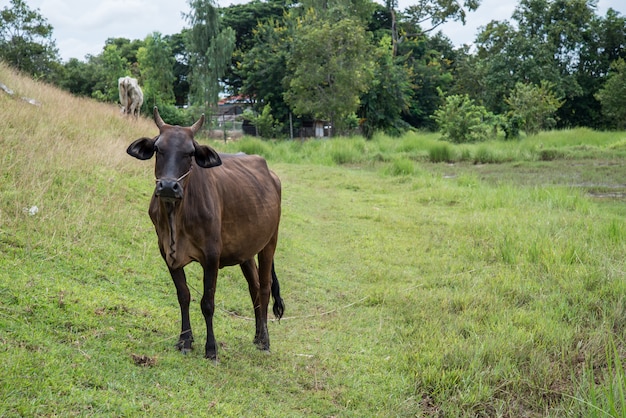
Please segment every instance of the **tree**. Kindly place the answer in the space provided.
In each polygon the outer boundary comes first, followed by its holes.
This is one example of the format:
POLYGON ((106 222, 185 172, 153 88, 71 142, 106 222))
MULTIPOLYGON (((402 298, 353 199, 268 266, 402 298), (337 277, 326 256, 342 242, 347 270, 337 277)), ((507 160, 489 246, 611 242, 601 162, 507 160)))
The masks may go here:
POLYGON ((432 31, 447 21, 461 21, 464 25, 467 12, 476 10, 479 6, 481 0, 466 0, 462 3, 456 0, 418 0, 404 10, 401 14, 399 21, 396 17, 396 11, 398 4, 397 0, 386 0, 385 5, 390 14, 391 20, 391 32, 393 43, 393 53, 396 54, 399 44, 406 40, 423 36, 432 31), (411 29, 402 28, 401 23, 405 24, 411 29), (430 26, 423 30, 424 25, 430 26))
POLYGON ((521 0, 511 18, 517 23, 491 21, 477 37, 477 53, 481 61, 478 66, 481 72, 476 75, 484 84, 481 100, 491 111, 499 113, 506 112, 504 100, 519 82, 539 85, 543 79, 553 84, 556 95, 566 100, 558 111, 559 126, 577 126, 594 120, 594 105, 591 101, 596 86, 585 73, 593 68, 597 49, 593 50, 589 42, 597 36, 594 32, 598 27, 595 14, 596 0, 521 0))
POLYGON ((53 71, 54 64, 59 62, 58 51, 52 36, 53 28, 39 12, 39 9, 31 10, 23 0, 11 0, 11 4, 0 11, 0 58, 19 70, 36 77, 49 77, 53 71))
POLYGON ((430 39, 427 35, 406 40, 399 45, 398 51, 400 56, 406 56, 406 65, 410 68, 412 90, 407 111, 402 115, 403 119, 412 126, 424 129, 437 129, 431 117, 436 109, 440 107, 443 102, 443 96, 438 92, 442 91, 446 93, 452 82, 451 64, 454 60, 451 44, 448 39, 438 34, 430 39))
POLYGON ((189 0, 191 12, 185 16, 191 27, 187 33, 187 48, 190 58, 191 100, 192 104, 200 106, 206 113, 211 114, 211 106, 216 106, 221 88, 219 80, 224 74, 230 63, 235 44, 235 31, 231 28, 222 28, 219 13, 213 0, 189 0))
POLYGON ((361 119, 361 128, 365 138, 370 139, 377 130, 381 130, 391 135, 399 135, 408 125, 401 118, 402 113, 408 110, 411 93, 410 72, 409 68, 403 65, 404 58, 394 58, 392 40, 389 36, 381 38, 379 47, 373 51, 376 58, 376 67, 371 88, 361 97, 361 106, 358 113, 361 119))
POLYGON ((94 66, 94 72, 93 76, 96 81, 91 94, 93 98, 103 101, 113 102, 117 102, 119 98, 118 81, 119 77, 127 75, 128 69, 128 64, 126 60, 120 56, 119 52, 116 45, 108 44, 100 56, 94 57, 90 61, 94 66))
POLYGON ((432 31, 447 21, 461 21, 464 25, 467 12, 476 10, 480 5, 480 0, 466 0, 462 3, 456 0, 417 0, 403 12, 407 19, 412 23, 413 27, 422 27, 425 23, 430 25, 423 33, 432 31))
POLYGON ((626 30, 626 17, 620 15, 610 8, 604 17, 594 18, 589 27, 588 36, 582 46, 580 53, 580 57, 576 72, 577 83, 582 87, 583 94, 574 101, 566 102, 562 113, 569 114, 576 113, 576 120, 582 126, 597 128, 614 127, 611 121, 603 118, 602 107, 596 96, 606 81, 606 77, 610 70, 610 65, 620 58, 626 58, 626 30))
POLYGON ((596 95, 597 100, 602 104, 602 112, 607 121, 607 125, 621 130, 626 129, 626 61, 620 58, 611 65, 611 71, 604 86, 596 95))
POLYGON ((174 101, 173 86, 175 80, 173 69, 175 61, 171 49, 158 31, 145 38, 145 47, 141 47, 137 53, 137 57, 139 65, 144 96, 144 103, 149 110, 155 106, 172 105, 174 101))
MULTIPOLYGON (((186 34, 186 29, 182 33, 165 36, 165 39, 172 52, 174 59, 173 73, 175 80, 173 84, 173 91, 175 98, 175 103, 177 107, 183 107, 189 104, 189 90, 190 88, 188 79, 189 77, 189 58, 185 44, 186 34)), ((184 122, 181 126, 185 126, 184 122)))
POLYGON ((361 22, 348 18, 334 21, 320 19, 312 8, 296 27, 292 52, 288 59, 287 67, 289 71, 286 81, 289 86, 284 98, 297 115, 310 115, 330 122, 334 132, 337 128, 341 129, 347 117, 357 111, 360 103, 360 96, 368 90, 371 82, 374 64, 368 53, 364 53, 369 49, 367 35, 361 22))
POLYGON ((230 93, 235 94, 242 88, 244 81, 238 69, 244 60, 247 53, 258 44, 259 39, 256 34, 259 27, 264 25, 269 22, 280 22, 287 11, 291 1, 279 0, 269 0, 265 1, 257 0, 253 0, 249 2, 241 4, 233 4, 225 8, 221 9, 222 14, 221 21, 224 26, 234 29, 235 33, 235 48, 232 58, 232 63, 222 80, 226 88, 230 93))
POLYGON ((518 82, 508 98, 505 101, 510 108, 509 115, 510 119, 519 120, 521 124, 521 128, 525 131, 527 135, 535 135, 541 130, 550 129, 556 127, 555 112, 562 106, 563 102, 553 92, 553 83, 542 81, 540 85, 526 84, 518 82))
POLYGON ((259 113, 263 112, 265 106, 269 104, 274 118, 283 122, 288 119, 290 111, 289 107, 285 101, 286 88, 283 82, 287 75, 287 63, 290 53, 294 30, 288 17, 284 21, 280 21, 272 19, 258 26, 254 31, 254 46, 244 53, 236 69, 237 75, 241 77, 242 82, 241 93, 253 99, 255 103, 255 110, 259 113))

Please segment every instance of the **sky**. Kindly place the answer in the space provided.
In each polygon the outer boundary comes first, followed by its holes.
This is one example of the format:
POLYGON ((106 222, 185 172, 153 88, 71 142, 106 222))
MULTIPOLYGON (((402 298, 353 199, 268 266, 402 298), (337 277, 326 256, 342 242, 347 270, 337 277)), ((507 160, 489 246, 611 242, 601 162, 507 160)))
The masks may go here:
MULTIPOLYGON (((156 31, 164 35, 179 33, 187 24, 182 14, 189 12, 188 0, 101 0, 97 1, 75 0, 25 0, 30 9, 39 9, 40 14, 53 26, 53 35, 62 60, 65 62, 74 57, 84 62, 86 55, 97 55, 101 53, 107 38, 143 39, 148 35, 156 31)), ((438 27, 456 46, 473 43, 480 27, 493 20, 509 20, 518 2, 517 0, 483 0, 478 10, 467 15, 465 27, 461 23, 451 22, 438 27)), ((597 14, 604 16, 609 7, 614 9, 626 16, 626 0, 599 0, 597 14)), ((247 0, 217 0, 217 4, 223 7, 233 4, 245 3, 247 0)), ((399 10, 412 4, 412 0, 399 0, 399 10)), ((10 0, 0 0, 0 10, 10 5, 10 0)))

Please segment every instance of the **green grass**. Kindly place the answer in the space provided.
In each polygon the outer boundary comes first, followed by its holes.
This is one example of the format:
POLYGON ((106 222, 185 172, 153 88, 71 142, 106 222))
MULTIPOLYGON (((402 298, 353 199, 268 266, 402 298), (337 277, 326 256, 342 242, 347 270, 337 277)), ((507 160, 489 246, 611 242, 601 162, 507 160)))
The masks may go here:
POLYGON ((518 141, 464 145, 440 144, 437 135, 412 133, 396 140, 378 135, 371 141, 355 138, 304 141, 263 142, 248 138, 234 143, 211 142, 219 150, 264 154, 283 182, 283 214, 276 264, 287 309, 284 320, 269 323, 273 351, 268 355, 253 347, 254 317, 245 281, 237 268, 222 269, 217 285, 215 329, 220 359, 218 365, 203 359, 204 326, 200 308, 201 272, 196 264, 187 269, 193 295, 192 320, 196 335, 196 350, 184 357, 174 347, 179 331, 179 311, 173 284, 159 255, 147 208, 153 185, 153 164, 126 157, 124 150, 133 139, 157 134, 153 122, 123 120, 114 108, 79 99, 19 77, 0 65, 0 78, 21 96, 35 97, 44 104, 38 108, 0 94, 3 121, 0 131, 0 319, 0 416, 312 416, 541 417, 625 415, 624 370, 626 331, 626 227, 624 201, 610 196, 623 190, 625 134, 579 130, 545 133, 518 141), (431 149, 445 147, 449 159, 431 163, 431 149), (541 158, 541 149, 557 149, 554 159, 541 158), (35 204, 40 211, 31 217, 26 210, 35 204), (477 155, 491 156, 488 161, 475 161, 477 155))

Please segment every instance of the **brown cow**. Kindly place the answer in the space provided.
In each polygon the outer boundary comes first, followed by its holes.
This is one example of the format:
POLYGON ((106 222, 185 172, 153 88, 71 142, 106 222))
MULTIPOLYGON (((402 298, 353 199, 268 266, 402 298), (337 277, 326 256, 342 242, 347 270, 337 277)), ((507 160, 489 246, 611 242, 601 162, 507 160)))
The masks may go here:
POLYGON ((255 343, 261 350, 269 350, 270 344, 267 326, 267 318, 270 292, 274 299, 273 312, 279 320, 285 310, 275 272, 273 260, 276 246, 281 208, 281 187, 279 178, 268 168, 265 160, 258 156, 219 154, 211 148, 197 143, 193 138, 204 122, 204 115, 190 127, 171 126, 163 122, 155 106, 154 119, 160 132, 155 138, 139 138, 127 148, 128 154, 142 160, 150 159, 156 152, 155 174, 156 187, 150 203, 149 214, 156 230, 161 254, 167 265, 177 290, 181 313, 181 332, 177 346, 184 354, 191 349, 193 338, 189 316, 190 293, 183 268, 192 261, 200 263, 203 269, 204 292, 201 301, 201 309, 206 321, 207 334, 205 358, 217 359, 217 348, 213 330, 214 298, 219 268, 239 264, 248 284, 254 308, 256 323, 255 343), (254 257, 258 257, 258 268, 254 257))

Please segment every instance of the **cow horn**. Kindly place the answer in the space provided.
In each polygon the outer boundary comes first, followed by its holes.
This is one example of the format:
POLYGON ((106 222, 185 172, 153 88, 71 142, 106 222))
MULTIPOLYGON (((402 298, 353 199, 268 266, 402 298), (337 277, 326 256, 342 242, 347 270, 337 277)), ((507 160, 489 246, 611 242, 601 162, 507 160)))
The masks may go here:
POLYGON ((198 121, 195 122, 190 128, 192 131, 194 135, 199 131, 203 124, 205 120, 205 116, 206 115, 202 114, 198 121))
POLYGON ((155 106, 153 110, 154 119, 156 124, 159 129, 162 129, 160 128, 166 124, 160 116, 157 106, 155 106))

